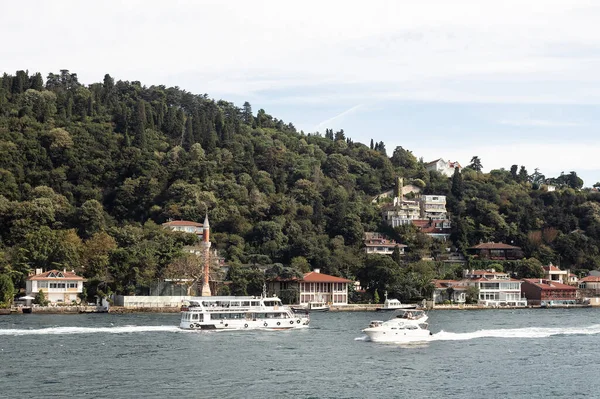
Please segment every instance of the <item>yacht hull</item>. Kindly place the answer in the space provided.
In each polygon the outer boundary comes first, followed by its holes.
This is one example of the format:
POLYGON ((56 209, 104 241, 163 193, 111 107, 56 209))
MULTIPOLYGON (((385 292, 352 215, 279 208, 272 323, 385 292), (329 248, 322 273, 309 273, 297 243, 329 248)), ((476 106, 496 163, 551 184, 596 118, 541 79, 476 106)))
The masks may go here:
POLYGON ((362 330, 368 337, 371 342, 392 342, 397 343, 412 342, 427 341, 432 333, 428 330, 420 329, 411 330, 403 329, 384 329, 375 327, 377 328, 369 328, 362 330))

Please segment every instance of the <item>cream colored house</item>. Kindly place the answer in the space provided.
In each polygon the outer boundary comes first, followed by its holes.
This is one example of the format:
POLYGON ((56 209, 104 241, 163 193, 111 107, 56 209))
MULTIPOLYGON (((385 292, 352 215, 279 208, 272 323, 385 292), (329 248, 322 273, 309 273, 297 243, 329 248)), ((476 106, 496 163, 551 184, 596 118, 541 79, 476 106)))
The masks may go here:
POLYGON ((544 279, 565 284, 567 284, 569 279, 569 270, 562 270, 550 263, 549 265, 543 266, 544 272, 544 279))
POLYGON ((79 302, 79 296, 83 291, 83 286, 84 278, 76 275, 73 271, 69 272, 65 270, 51 270, 47 272, 42 272, 42 269, 36 269, 36 272, 28 277, 26 281, 26 295, 30 296, 34 296, 41 290, 44 294, 46 299, 51 303, 66 303, 79 302))

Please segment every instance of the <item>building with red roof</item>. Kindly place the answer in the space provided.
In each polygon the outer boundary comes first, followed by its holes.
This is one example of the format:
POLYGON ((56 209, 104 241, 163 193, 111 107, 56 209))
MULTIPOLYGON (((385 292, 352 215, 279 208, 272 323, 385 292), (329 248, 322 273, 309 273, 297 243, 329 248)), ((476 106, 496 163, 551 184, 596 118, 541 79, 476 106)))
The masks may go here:
POLYGON ((464 281, 450 280, 433 280, 434 287, 433 298, 433 302, 439 304, 449 301, 453 303, 462 304, 466 303, 466 293, 468 289, 468 285, 466 285, 464 281))
POLYGON ((427 171, 436 171, 450 178, 454 173, 455 169, 461 170, 462 166, 456 161, 446 161, 440 158, 433 161, 429 162, 424 165, 427 171))
POLYGON ((268 282, 268 290, 279 296, 282 290, 296 289, 299 294, 299 305, 307 305, 311 302, 323 302, 335 305, 344 305, 348 303, 348 284, 354 283, 350 280, 321 273, 319 269, 315 269, 314 271, 304 274, 301 279, 283 279, 277 278, 268 282))
POLYGON ((475 257, 480 259, 501 260, 518 260, 523 258, 523 254, 521 248, 517 246, 514 246, 502 243, 489 242, 487 243, 481 243, 475 246, 468 248, 467 252, 475 257))
POLYGON ((376 232, 365 232, 363 241, 366 254, 376 254, 391 255, 394 251, 395 248, 398 248, 400 254, 404 254, 404 252, 406 245, 397 243, 393 240, 388 238, 384 234, 376 232))
POLYGON ((559 304, 575 304, 577 297, 577 288, 572 286, 548 279, 523 279, 523 283, 521 286, 521 291, 527 299, 528 305, 545 305, 549 306, 559 304))
POLYGON ((589 275, 579 280, 579 288, 587 290, 592 290, 596 292, 596 293, 600 293, 600 276, 589 275))
POLYGON ((498 272, 493 269, 487 270, 463 270, 463 280, 434 280, 434 303, 442 303, 446 300, 450 300, 458 303, 464 302, 466 298, 466 293, 469 287, 473 287, 477 290, 478 294, 477 302, 482 305, 491 307, 506 306, 527 306, 527 300, 522 296, 521 289, 522 280, 512 279, 507 273, 498 272))
POLYGON ((83 291, 83 283, 85 279, 77 275, 73 271, 59 270, 51 270, 43 273, 41 269, 36 269, 35 273, 30 275, 26 280, 26 295, 30 296, 34 296, 40 291, 44 292, 45 299, 52 303, 66 303, 79 302, 79 296, 83 291))
POLYGON ((167 222, 162 224, 163 227, 169 229, 173 231, 177 231, 189 233, 196 234, 202 242, 204 234, 205 229, 204 228, 204 224, 196 222, 183 220, 170 220, 167 222))
POLYGON ((569 270, 562 270, 558 267, 550 263, 549 265, 543 266, 544 272, 544 279, 564 284, 569 281, 569 270))

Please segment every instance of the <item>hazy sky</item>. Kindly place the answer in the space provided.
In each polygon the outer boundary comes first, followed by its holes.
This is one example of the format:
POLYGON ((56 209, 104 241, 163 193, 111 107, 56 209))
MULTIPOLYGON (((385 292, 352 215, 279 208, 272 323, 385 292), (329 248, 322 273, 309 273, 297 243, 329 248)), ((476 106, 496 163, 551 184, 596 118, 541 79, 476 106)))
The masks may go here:
POLYGON ((389 156, 400 145, 427 161, 442 157, 467 165, 474 154, 480 157, 485 170, 524 164, 531 174, 536 167, 548 177, 575 170, 588 187, 600 180, 600 140, 596 132, 600 123, 600 2, 579 0, 367 1, 162 1, 25 1, 0 0, 1 72, 13 73, 21 68, 46 75, 64 68, 76 73, 83 84, 101 81, 106 72, 117 79, 141 81, 144 85, 161 84, 177 86, 188 91, 234 102, 239 106, 249 100, 255 113, 260 108, 306 132, 343 129, 356 142, 384 141, 389 156))

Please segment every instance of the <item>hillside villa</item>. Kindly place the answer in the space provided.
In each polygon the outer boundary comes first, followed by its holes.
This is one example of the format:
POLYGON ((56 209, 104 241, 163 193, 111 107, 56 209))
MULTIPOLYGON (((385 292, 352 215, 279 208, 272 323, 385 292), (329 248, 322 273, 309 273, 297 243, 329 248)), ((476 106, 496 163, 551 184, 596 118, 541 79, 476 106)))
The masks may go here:
POLYGON ((398 248, 400 254, 403 255, 406 245, 397 243, 393 240, 387 238, 384 234, 376 232, 365 232, 364 235, 364 240, 363 240, 365 252, 368 254, 376 254, 391 255, 394 251, 395 248, 398 248))
POLYGON ((489 242, 487 243, 481 243, 467 249, 468 254, 470 254, 479 259, 502 260, 518 260, 523 258, 523 253, 520 247, 510 245, 502 243, 489 242))
POLYGON ((446 161, 441 158, 438 159, 425 164, 425 169, 428 171, 436 171, 450 178, 454 173, 455 169, 461 170, 462 166, 458 162, 446 161))

